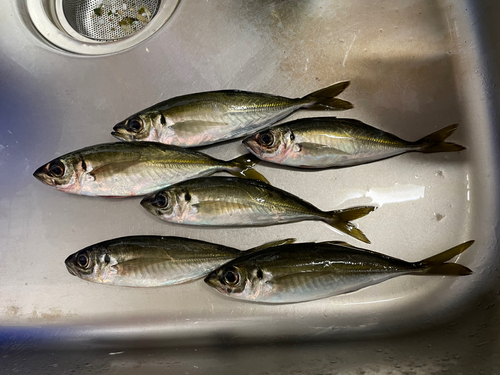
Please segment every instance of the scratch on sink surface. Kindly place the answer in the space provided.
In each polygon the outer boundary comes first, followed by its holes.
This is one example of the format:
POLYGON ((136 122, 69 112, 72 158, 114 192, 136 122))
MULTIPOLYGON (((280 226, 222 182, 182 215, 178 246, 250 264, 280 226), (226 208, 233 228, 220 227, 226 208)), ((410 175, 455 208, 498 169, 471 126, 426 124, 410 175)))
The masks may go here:
POLYGON ((375 325, 378 323, 365 323, 367 324, 362 324, 355 326, 348 325, 348 326, 331 325, 327 326, 314 326, 304 325, 306 328, 315 330, 317 332, 313 332, 302 335, 303 336, 308 336, 312 335, 316 336, 326 334, 324 333, 331 332, 337 330, 345 330, 360 329, 364 329, 375 325))
POLYGON ((346 53, 342 64, 344 68, 345 66, 345 64, 347 60, 349 53, 352 48, 355 41, 357 37, 357 35, 358 34, 354 33, 354 36, 352 41, 346 53))
POLYGON ((25 159, 25 164, 26 166, 24 172, 25 173, 29 172, 31 168, 30 167, 29 161, 26 157, 25 159))
POLYGON ((399 296, 401 297, 396 297, 392 298, 377 300, 360 302, 344 303, 345 306, 350 305, 361 305, 368 304, 381 303, 393 301, 404 298, 403 296, 399 296))
POLYGON ((109 355, 119 355, 124 353, 124 351, 119 351, 121 352, 111 352, 107 354, 109 355))

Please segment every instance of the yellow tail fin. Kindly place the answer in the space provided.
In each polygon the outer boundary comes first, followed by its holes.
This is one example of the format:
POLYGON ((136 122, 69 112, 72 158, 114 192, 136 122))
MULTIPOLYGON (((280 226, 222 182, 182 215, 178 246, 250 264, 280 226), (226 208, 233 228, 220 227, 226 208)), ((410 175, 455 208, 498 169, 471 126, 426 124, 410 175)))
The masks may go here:
POLYGON ((413 264, 421 270, 416 272, 415 273, 417 275, 440 275, 444 276, 448 275, 457 276, 468 275, 472 273, 470 269, 462 265, 455 263, 444 263, 463 252, 471 246, 475 242, 472 240, 463 243, 443 252, 413 264))
POLYGON ((317 110, 347 110, 353 108, 353 105, 349 102, 335 97, 341 93, 350 85, 350 81, 343 81, 319 90, 307 95, 300 99, 310 104, 305 105, 304 109, 317 110))
POLYGON ((322 218, 323 221, 342 232, 351 236, 363 242, 367 243, 371 243, 362 231, 355 227, 350 221, 360 218, 367 215, 377 208, 373 206, 363 206, 361 207, 356 207, 340 210, 325 212, 322 218))
POLYGON ((228 167, 227 172, 237 177, 251 179, 259 180, 268 183, 270 182, 261 174, 252 168, 255 165, 260 161, 257 157, 249 153, 226 162, 228 167))
POLYGON ((415 144, 421 147, 418 151, 425 153, 451 152, 456 151, 460 151, 466 149, 465 147, 458 144, 453 143, 449 142, 445 142, 446 139, 453 134, 453 133, 457 128, 459 124, 453 124, 435 132, 415 142, 415 144))

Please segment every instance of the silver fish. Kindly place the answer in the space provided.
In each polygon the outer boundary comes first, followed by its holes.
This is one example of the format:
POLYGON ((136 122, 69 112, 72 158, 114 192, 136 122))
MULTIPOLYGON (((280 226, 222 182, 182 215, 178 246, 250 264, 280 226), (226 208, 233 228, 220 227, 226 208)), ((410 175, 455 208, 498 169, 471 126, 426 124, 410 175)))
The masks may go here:
MULTIPOLYGON (((202 241, 179 237, 145 236, 129 236, 106 241, 87 247, 69 256, 65 261, 66 266, 69 273, 84 280, 97 283, 133 287, 153 287, 180 284, 206 276, 211 271, 246 252, 225 246, 202 241)), ((257 251, 269 247, 293 243, 296 239, 286 239, 265 244, 247 251, 257 251)))
POLYGON ((184 147, 196 147, 215 143, 244 136, 260 130, 274 123, 300 109, 313 110, 344 110, 352 108, 352 104, 348 102, 335 97, 344 91, 348 86, 350 82, 341 82, 299 98, 294 99, 267 94, 233 90, 206 92, 175 97, 150 107, 131 116, 114 126, 112 135, 123 141, 152 141, 184 147))
POLYGON ((414 142, 406 141, 394 135, 375 128, 357 120, 330 117, 300 119, 279 125, 250 136, 243 140, 245 147, 257 157, 268 162, 300 168, 321 168, 354 166, 379 160, 410 152, 430 153, 460 151, 466 149, 463 146, 445 141, 456 129, 458 125, 451 125, 414 142))
POLYGON ((378 253, 354 247, 344 243, 335 242, 317 243, 302 243, 267 249, 260 252, 242 256, 224 265, 207 276, 204 281, 219 292, 229 297, 255 302, 272 303, 292 303, 314 300, 352 292, 402 275, 435 276, 459 276, 473 273, 469 268, 459 264, 446 262, 466 250, 475 241, 468 241, 439 254, 417 262, 409 262, 378 253))
POLYGON ((358 207, 326 212, 321 210, 296 196, 280 189, 259 181, 220 177, 209 178, 198 178, 173 185, 144 198, 140 203, 150 212, 163 220, 171 222, 192 225, 231 226, 259 226, 310 220, 321 220, 339 230, 364 242, 370 243, 365 235, 349 221, 365 216, 376 208, 369 206, 358 207))
POLYGON ((258 159, 251 155, 244 155, 229 161, 218 160, 200 152, 162 144, 149 142, 139 143, 124 143, 118 142, 97 145, 81 149, 61 156, 43 165, 34 172, 34 176, 44 183, 61 191, 74 194, 93 196, 124 197, 129 196, 144 195, 184 180, 196 177, 205 176, 218 172, 223 171, 239 177, 250 178, 255 178, 267 181, 261 174, 250 168, 255 165, 258 159))

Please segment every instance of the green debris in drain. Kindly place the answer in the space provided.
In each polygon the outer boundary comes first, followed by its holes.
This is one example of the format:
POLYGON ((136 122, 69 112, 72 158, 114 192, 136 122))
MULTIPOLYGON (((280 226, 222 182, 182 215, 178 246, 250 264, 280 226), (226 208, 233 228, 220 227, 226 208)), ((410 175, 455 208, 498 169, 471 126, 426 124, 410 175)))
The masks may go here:
POLYGON ((137 18, 125 17, 120 21, 118 22, 119 26, 126 32, 132 32, 135 28, 133 27, 133 23, 139 20, 135 19, 137 18))
POLYGON ((99 7, 94 9, 94 14, 98 16, 102 16, 102 8, 103 4, 102 3, 99 7))
POLYGON ((151 19, 151 14, 147 8, 145 7, 141 7, 138 11, 137 16, 136 14, 137 19, 145 24, 146 23, 151 19))

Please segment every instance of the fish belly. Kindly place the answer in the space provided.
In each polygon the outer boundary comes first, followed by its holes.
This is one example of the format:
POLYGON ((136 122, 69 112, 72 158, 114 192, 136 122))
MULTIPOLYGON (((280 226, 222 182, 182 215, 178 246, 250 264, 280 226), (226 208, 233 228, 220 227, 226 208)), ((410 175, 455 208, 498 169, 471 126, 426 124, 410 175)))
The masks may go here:
POLYGON ((399 275, 399 273, 382 273, 348 274, 346 275, 332 274, 313 276, 306 273, 297 275, 293 278, 288 278, 286 283, 273 282, 272 290, 256 299, 253 300, 266 303, 289 303, 302 302, 320 299, 352 292, 372 285, 377 284, 399 275))
POLYGON ((191 165, 171 163, 152 163, 146 165, 141 163, 119 170, 114 170, 111 168, 104 172, 88 173, 83 181, 81 195, 104 196, 132 196, 149 194, 160 189, 188 179, 204 176, 214 172, 219 168, 202 165, 191 165))
POLYGON ((190 114, 190 116, 175 116, 167 118, 167 125, 162 128, 159 138, 160 142, 168 144, 174 144, 185 147, 191 147, 205 145, 240 137, 256 132, 274 123, 287 116, 299 108, 301 106, 292 106, 277 109, 238 111, 204 111, 197 113, 190 114))

